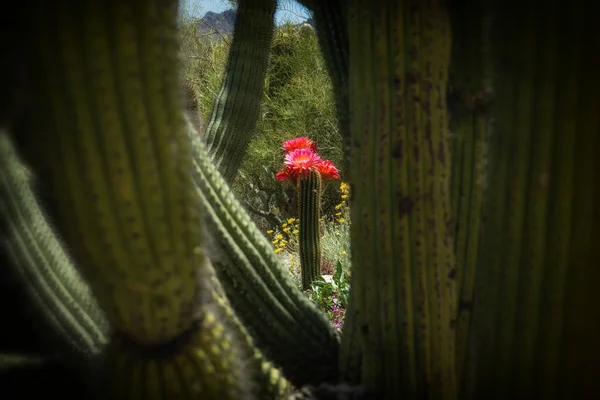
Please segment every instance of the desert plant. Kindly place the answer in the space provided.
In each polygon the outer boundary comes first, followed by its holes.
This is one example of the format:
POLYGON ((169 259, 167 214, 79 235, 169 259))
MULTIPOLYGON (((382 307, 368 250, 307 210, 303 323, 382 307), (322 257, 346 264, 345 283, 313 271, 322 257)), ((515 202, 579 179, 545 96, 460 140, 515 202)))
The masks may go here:
MULTIPOLYGON (((4 101, 0 119, 11 131, 0 135, 3 238, 8 245, 13 266, 52 331, 57 333, 67 353, 89 367, 88 353, 104 355, 110 398, 307 399, 348 396, 348 386, 334 384, 340 381, 363 386, 385 398, 588 398, 597 393, 598 328, 597 285, 600 280, 597 207, 600 81, 596 78, 600 33, 592 1, 480 1, 472 9, 459 2, 306 0, 314 8, 318 33, 333 79, 339 114, 348 120, 343 130, 350 189, 352 281, 341 346, 327 321, 284 274, 269 243, 251 222, 185 117, 178 89, 176 1, 64 0, 17 7, 18 22, 32 21, 31 29, 17 41, 25 47, 20 57, 11 48, 10 69, 26 66, 30 86, 6 89, 6 96, 18 93, 29 101, 4 101), (449 136, 449 108, 446 102, 452 49, 466 53, 458 73, 475 74, 474 83, 458 78, 460 123, 454 129, 458 141, 485 141, 485 163, 463 158, 449 136), (453 210, 479 203, 479 191, 462 189, 475 175, 485 179, 480 215, 453 221, 453 210), (453 34, 451 21, 477 22, 469 34, 453 34), (464 162, 460 178, 452 175, 452 160, 464 162), (465 228, 466 240, 458 244, 453 235, 465 228), (40 183, 33 188, 26 167, 40 183), (456 331, 458 317, 469 322, 456 331), (38 277, 33 283, 23 279, 30 273, 38 277), (462 257, 469 269, 455 263, 462 257), (82 276, 72 273, 75 263, 82 276)), ((349 389, 355 396, 364 395, 363 389, 349 389)), ((17 40, 17 35, 2 35, 3 40, 17 40)))
POLYGON ((298 199, 298 217, 300 222, 299 231, 299 248, 302 276, 302 286, 304 290, 310 288, 314 280, 320 275, 322 258, 321 257, 321 206, 322 180, 340 178, 337 170, 331 161, 321 159, 317 152, 316 143, 305 137, 301 137, 284 142, 283 149, 287 153, 285 157, 285 168, 276 174, 277 179, 281 181, 290 181, 297 187, 298 199))

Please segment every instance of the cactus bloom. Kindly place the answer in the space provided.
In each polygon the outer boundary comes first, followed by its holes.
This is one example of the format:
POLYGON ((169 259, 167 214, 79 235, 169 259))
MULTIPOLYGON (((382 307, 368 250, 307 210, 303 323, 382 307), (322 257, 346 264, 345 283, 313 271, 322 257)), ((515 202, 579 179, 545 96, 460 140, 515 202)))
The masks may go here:
POLYGON ((309 149, 316 153, 317 149, 316 143, 306 137, 299 137, 297 138, 291 139, 284 142, 283 145, 282 150, 286 152, 291 152, 298 149, 309 149))
POLYGON ((340 178, 339 172, 338 171, 334 164, 329 160, 321 160, 317 165, 317 169, 321 174, 321 176, 323 180, 332 179, 336 179, 340 178))
MULTIPOLYGON (((298 195, 299 229, 294 231, 298 236, 302 276, 302 286, 303 290, 309 289, 320 273, 321 262, 320 223, 321 184, 323 180, 336 179, 340 177, 338 170, 330 160, 323 160, 316 152, 316 144, 307 138, 301 137, 284 142, 282 149, 287 152, 284 161, 284 168, 276 174, 276 178, 281 181, 289 180, 297 186, 298 195)), ((292 218, 288 221, 290 224, 296 220, 292 218)), ((287 232, 292 228, 285 228, 287 232)))
MULTIPOLYGON (((311 171, 319 172, 323 180, 332 179, 336 179, 340 177, 337 169, 333 163, 329 160, 322 160, 321 157, 310 148, 297 148, 286 154, 284 163, 285 167, 276 174, 276 178, 281 181, 289 180, 295 184, 300 176, 308 176, 311 171)), ((290 144, 290 148, 294 146, 290 144)))

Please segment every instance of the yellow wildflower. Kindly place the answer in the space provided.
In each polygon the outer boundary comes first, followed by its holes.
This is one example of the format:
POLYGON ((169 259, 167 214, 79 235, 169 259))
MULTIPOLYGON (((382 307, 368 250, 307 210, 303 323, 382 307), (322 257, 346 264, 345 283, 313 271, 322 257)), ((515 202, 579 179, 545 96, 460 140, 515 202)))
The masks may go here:
POLYGON ((347 200, 348 196, 349 195, 345 194, 340 197, 345 200, 346 198, 347 200))
POLYGON ((347 253, 344 251, 340 254, 345 257, 346 255, 347 257, 347 253))
POLYGON ((295 230, 292 232, 294 235, 298 235, 299 234, 299 230, 295 229, 297 230, 295 230))
POLYGON ((273 232, 273 230, 267 230, 266 233, 268 234, 272 234, 273 232))
POLYGON ((283 239, 283 235, 280 233, 278 234, 277 234, 275 238, 278 239, 283 239))
POLYGON ((288 227, 287 227, 283 229, 283 232, 288 233, 290 232, 290 228, 288 227))
POLYGON ((337 222, 342 223, 346 222, 346 220, 342 218, 342 219, 337 220, 339 221, 337 222))
POLYGON ((276 248, 275 250, 274 248, 274 253, 279 253, 283 250, 280 248, 276 248))
POLYGON ((295 218, 291 218, 289 219, 288 219, 287 223, 290 224, 294 223, 295 222, 295 218))
POLYGON ((282 225, 283 228, 284 226, 284 228, 288 225, 285 221, 282 225))

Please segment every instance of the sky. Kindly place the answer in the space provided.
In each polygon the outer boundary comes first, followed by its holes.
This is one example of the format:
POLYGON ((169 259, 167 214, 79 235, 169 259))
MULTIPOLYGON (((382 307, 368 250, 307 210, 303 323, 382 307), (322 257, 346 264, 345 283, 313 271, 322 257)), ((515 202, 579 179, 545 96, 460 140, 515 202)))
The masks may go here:
MULTIPOLYGON (((181 0, 183 11, 190 16, 197 17, 203 17, 207 11, 211 11, 216 13, 220 13, 232 7, 227 0, 181 0)), ((306 20, 310 15, 309 11, 294 0, 285 0, 280 2, 280 6, 275 16, 278 25, 284 22, 288 22, 297 23, 306 20)))

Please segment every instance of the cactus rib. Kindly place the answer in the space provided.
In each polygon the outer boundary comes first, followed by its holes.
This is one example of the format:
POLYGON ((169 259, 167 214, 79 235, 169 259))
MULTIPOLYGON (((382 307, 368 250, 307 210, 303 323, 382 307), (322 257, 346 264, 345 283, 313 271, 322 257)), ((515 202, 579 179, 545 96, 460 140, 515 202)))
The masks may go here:
POLYGON ((495 4, 491 43, 495 90, 491 113, 495 118, 489 148, 489 181, 484 200, 484 221, 478 262, 474 309, 469 332, 469 351, 471 355, 464 398, 478 398, 484 394, 490 398, 524 397, 535 398, 584 398, 598 391, 597 374, 590 369, 600 353, 597 338, 600 315, 591 305, 598 303, 598 236, 598 158, 595 154, 599 144, 600 118, 598 111, 600 87, 598 79, 591 79, 600 67, 597 56, 600 45, 599 26, 590 12, 593 3, 584 1, 565 3, 558 1, 523 3, 512 1, 495 4), (493 396, 488 396, 490 387, 495 388, 493 396))
POLYGON ((319 171, 310 171, 309 175, 299 177, 297 185, 298 197, 298 207, 300 223, 299 230, 299 250, 301 263, 302 279, 302 288, 305 290, 310 289, 313 282, 320 276, 321 270, 320 224, 321 181, 321 176, 319 171))
POLYGON ((349 2, 350 94, 352 153, 350 168, 353 198, 350 205, 352 222, 351 233, 353 270, 352 285, 355 312, 359 327, 362 357, 361 381, 369 389, 379 392, 386 398, 454 398, 456 394, 454 370, 454 335, 450 322, 455 315, 455 294, 453 244, 449 182, 450 168, 447 134, 446 90, 450 57, 450 23, 444 2, 433 1, 426 4, 408 1, 378 2, 356 0, 349 2))

